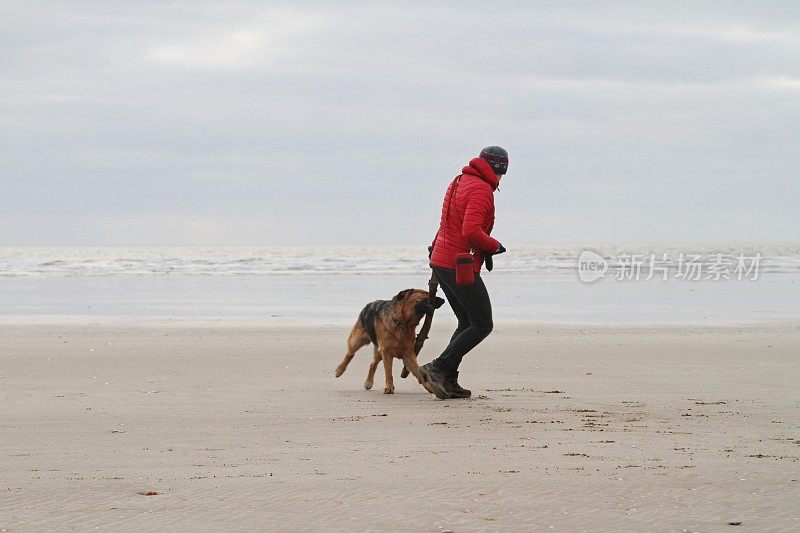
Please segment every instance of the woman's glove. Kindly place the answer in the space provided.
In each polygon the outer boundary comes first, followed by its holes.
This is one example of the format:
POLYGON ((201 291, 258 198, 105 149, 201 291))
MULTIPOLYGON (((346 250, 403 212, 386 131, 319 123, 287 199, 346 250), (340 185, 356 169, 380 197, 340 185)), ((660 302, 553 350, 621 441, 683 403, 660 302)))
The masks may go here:
POLYGON ((501 254, 507 251, 505 247, 504 248, 502 244, 498 243, 498 247, 496 251, 492 253, 484 253, 484 263, 486 267, 487 271, 491 272, 493 268, 493 255, 501 254))

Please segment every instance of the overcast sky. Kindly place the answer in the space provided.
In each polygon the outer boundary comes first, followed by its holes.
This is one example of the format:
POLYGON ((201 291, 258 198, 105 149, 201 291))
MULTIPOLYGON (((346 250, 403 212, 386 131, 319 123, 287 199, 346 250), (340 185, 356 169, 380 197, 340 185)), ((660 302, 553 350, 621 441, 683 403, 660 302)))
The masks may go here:
POLYGON ((799 241, 800 221, 800 1, 646 2, 394 2, 12 1, 0 1, 0 245, 428 243, 436 232, 443 193, 450 180, 485 145, 500 144, 510 152, 510 168, 495 196, 497 217, 494 234, 506 245, 543 242, 718 241, 799 241))

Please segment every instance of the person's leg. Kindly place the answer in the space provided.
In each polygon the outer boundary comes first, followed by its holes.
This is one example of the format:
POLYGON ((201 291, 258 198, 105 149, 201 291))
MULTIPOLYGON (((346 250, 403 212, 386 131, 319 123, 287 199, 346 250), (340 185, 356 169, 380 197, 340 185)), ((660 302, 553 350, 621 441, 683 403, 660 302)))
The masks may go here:
POLYGON ((446 298, 458 321, 457 327, 450 339, 451 343, 465 330, 470 326, 469 316, 466 311, 459 302, 456 296, 449 287, 448 284, 452 282, 454 285, 454 273, 453 280, 449 280, 449 271, 442 269, 437 269, 437 279, 439 279, 439 285, 444 293, 446 298))
POLYGON ((474 284, 470 286, 460 286, 455 283, 455 273, 449 270, 435 269, 440 283, 454 310, 458 307, 466 314, 467 327, 462 329, 461 324, 466 321, 459 317, 459 327, 448 345, 439 357, 433 362, 436 367, 448 373, 456 373, 464 356, 492 332, 493 326, 491 305, 488 293, 480 275, 476 274, 474 284))

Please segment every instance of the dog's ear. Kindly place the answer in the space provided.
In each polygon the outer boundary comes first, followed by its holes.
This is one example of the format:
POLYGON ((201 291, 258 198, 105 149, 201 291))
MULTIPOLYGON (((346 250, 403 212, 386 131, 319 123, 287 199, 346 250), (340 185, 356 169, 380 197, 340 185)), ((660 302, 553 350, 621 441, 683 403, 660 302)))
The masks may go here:
POLYGON ((435 308, 433 309, 438 309, 443 305, 445 301, 443 298, 439 297, 435 297, 433 307, 435 308))
POLYGON ((413 289, 405 289, 407 290, 400 291, 395 297, 396 300, 403 300, 407 295, 413 291, 413 289))

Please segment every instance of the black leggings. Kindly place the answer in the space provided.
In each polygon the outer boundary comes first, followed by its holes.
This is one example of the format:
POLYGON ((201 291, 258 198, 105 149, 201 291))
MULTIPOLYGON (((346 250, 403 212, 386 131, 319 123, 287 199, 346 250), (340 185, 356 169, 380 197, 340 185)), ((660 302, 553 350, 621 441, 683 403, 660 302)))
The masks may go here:
POLYGON ((487 290, 479 274, 475 273, 475 283, 470 286, 461 286, 456 284, 455 271, 438 267, 432 267, 438 280, 439 284, 458 320, 458 326, 452 336, 449 344, 438 358, 433 361, 434 365, 443 371, 451 373, 457 371, 464 355, 472 349, 491 333, 493 326, 491 304, 487 290))

